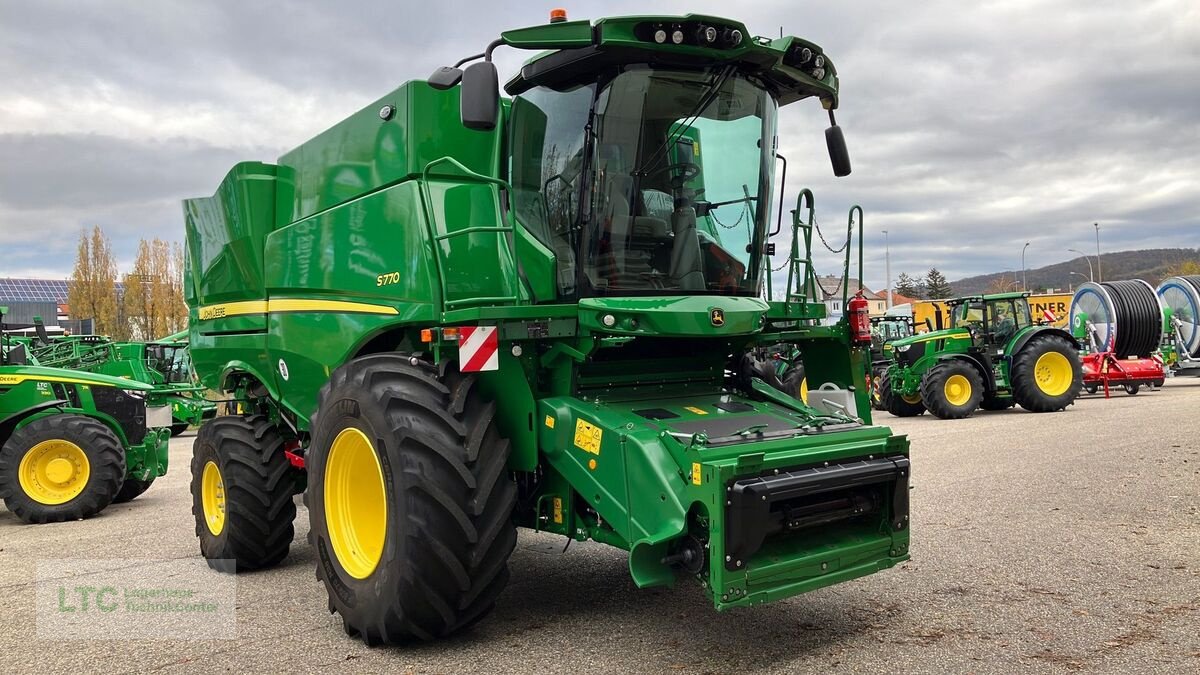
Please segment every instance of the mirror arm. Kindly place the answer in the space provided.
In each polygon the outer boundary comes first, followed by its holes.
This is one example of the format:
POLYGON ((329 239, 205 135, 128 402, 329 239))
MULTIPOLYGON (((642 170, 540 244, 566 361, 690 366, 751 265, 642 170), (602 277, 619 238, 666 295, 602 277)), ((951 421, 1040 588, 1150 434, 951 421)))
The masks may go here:
POLYGON ((479 53, 477 54, 471 55, 463 58, 454 64, 453 68, 459 68, 466 63, 485 57, 485 53, 479 53))

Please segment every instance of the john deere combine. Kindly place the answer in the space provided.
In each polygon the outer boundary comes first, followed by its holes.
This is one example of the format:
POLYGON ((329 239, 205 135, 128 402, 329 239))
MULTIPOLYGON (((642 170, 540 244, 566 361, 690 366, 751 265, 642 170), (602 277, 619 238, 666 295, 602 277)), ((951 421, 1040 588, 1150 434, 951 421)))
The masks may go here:
MULTIPOLYGON (((469 626, 488 613, 505 584, 518 526, 627 549, 630 575, 641 588, 694 579, 719 610, 765 603, 883 570, 908 558, 908 442, 871 423, 865 385, 867 322, 821 326, 825 308, 811 296, 812 268, 793 246, 794 279, 783 302, 761 299, 769 260, 778 107, 812 97, 832 115, 838 101, 837 70, 817 45, 797 38, 753 38, 738 21, 693 15, 566 21, 505 32, 482 53, 397 88, 271 164, 246 162, 233 167, 214 196, 185 202, 191 352, 201 381, 235 398, 243 414, 207 421, 197 436, 192 464, 193 508, 201 551, 216 568, 259 569, 282 561, 293 539, 293 493, 305 489, 318 575, 348 633, 373 644, 436 638, 469 626), (812 407, 763 382, 749 355, 779 342, 802 345, 812 407), (500 91, 492 51, 502 46, 541 51, 500 91)), ((840 127, 825 131, 838 176, 850 173, 840 127)))
POLYGON ((145 397, 152 387, 135 381, 81 371, 30 365, 26 344, 0 341, 0 496, 9 510, 26 522, 40 523, 87 518, 97 513, 113 502, 129 501, 144 492, 156 478, 166 472, 169 414, 168 408, 147 407, 145 397))
POLYGON ((916 416, 928 410, 941 419, 969 417, 976 409, 1001 410, 1017 405, 1032 412, 1061 411, 1078 397, 1082 384, 1081 362, 1076 341, 1066 331, 1046 325, 1034 325, 1026 293, 1005 293, 946 300, 950 307, 950 326, 943 329, 939 310, 937 330, 890 342, 892 362, 878 383, 882 407, 897 416, 916 416))

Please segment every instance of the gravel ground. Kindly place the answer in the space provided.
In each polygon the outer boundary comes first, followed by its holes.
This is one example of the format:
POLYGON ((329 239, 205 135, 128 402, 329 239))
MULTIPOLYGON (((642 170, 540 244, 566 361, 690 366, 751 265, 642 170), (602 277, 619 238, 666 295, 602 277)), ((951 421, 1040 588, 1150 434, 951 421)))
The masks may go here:
POLYGON ((198 555, 188 491, 191 433, 171 442, 172 470, 142 497, 83 522, 26 527, 0 507, 0 670, 53 672, 185 670, 269 672, 345 669, 402 672, 660 672, 673 673, 850 671, 881 672, 1199 672, 1200 664, 1200 378, 1173 380, 1160 391, 1083 398, 1064 414, 1035 415, 1019 411, 984 413, 959 421, 881 418, 911 438, 914 469, 912 561, 893 570, 755 609, 716 614, 691 583, 668 590, 635 590, 621 552, 601 546, 574 544, 564 553, 562 538, 523 533, 511 562, 512 581, 491 617, 465 636, 426 646, 372 649, 345 637, 314 575, 313 551, 304 543, 309 524, 302 506, 296 523, 297 543, 279 568, 238 577, 237 641, 66 641, 37 639, 33 581, 38 559, 126 557, 190 558, 198 555))

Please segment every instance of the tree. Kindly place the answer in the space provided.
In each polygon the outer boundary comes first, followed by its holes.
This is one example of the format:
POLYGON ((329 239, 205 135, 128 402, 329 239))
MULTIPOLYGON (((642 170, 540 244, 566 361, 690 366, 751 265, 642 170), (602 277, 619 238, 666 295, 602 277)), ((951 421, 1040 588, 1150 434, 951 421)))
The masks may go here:
POLYGON ((1015 278, 1013 278, 1006 274, 1002 274, 991 281, 986 288, 986 293, 1000 293, 1013 292, 1019 290, 1019 285, 1015 278))
POLYGON ((68 282, 68 294, 67 301, 70 313, 75 319, 93 319, 93 332, 97 334, 109 334, 119 339, 127 338, 127 328, 121 320, 116 293, 117 266, 112 253, 111 244, 99 226, 95 226, 90 234, 81 230, 77 252, 77 256, 71 278, 68 282))
POLYGON ((1167 270, 1165 276, 1200 275, 1200 261, 1194 260, 1184 260, 1170 266, 1167 270))
POLYGON ((924 280, 924 285, 928 299, 942 299, 952 297, 953 290, 946 278, 936 267, 932 267, 927 273, 924 280))
POLYGON ((906 273, 901 272, 893 289, 895 293, 915 299, 922 299, 924 296, 923 289, 920 282, 906 273))
POLYGON ((125 276, 124 310, 135 336, 142 340, 153 340, 179 331, 186 324, 186 308, 182 295, 182 246, 155 238, 149 241, 143 239, 139 243, 138 252, 131 272, 125 276))

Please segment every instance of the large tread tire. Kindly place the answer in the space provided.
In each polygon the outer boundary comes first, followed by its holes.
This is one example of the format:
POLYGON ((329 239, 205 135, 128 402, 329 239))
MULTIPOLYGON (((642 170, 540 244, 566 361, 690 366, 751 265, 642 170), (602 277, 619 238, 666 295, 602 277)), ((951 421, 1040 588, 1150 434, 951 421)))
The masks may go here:
POLYGON ((496 406, 479 393, 476 375, 459 373, 453 366, 439 368, 415 358, 395 353, 364 356, 336 369, 321 391, 308 458, 310 477, 306 498, 311 522, 309 538, 317 553, 317 576, 327 588, 330 611, 340 613, 346 634, 373 646, 439 638, 467 628, 485 616, 508 581, 508 559, 517 541, 512 516, 516 501, 516 487, 506 467, 511 443, 501 436, 494 421, 496 406), (372 443, 371 451, 380 464, 387 513, 379 560, 363 579, 347 573, 332 542, 326 511, 326 472, 333 440, 348 427, 360 430, 372 443))
POLYGON ((181 436, 185 432, 186 432, 190 425, 186 423, 180 423, 171 425, 170 430, 170 434, 171 438, 177 438, 181 436))
POLYGON ((889 372, 885 371, 882 375, 879 384, 880 398, 884 409, 891 414, 898 417, 908 417, 919 416, 925 412, 926 408, 920 400, 907 400, 892 388, 889 372))
POLYGON ((887 366, 879 366, 872 369, 869 391, 870 406, 873 410, 880 411, 885 411, 886 407, 883 402, 881 388, 881 382, 887 371, 887 366))
POLYGON ((293 498, 299 475, 284 453, 284 439, 279 430, 262 414, 246 417, 228 416, 215 418, 201 426, 193 446, 191 489, 196 530, 202 554, 213 569, 225 572, 237 572, 267 568, 276 565, 286 557, 293 539, 296 508, 293 498), (224 497, 224 523, 217 534, 210 528, 205 516, 202 492, 203 472, 209 461, 215 464, 223 483, 224 497))
POLYGON ((932 414, 940 419, 960 419, 970 416, 980 405, 984 392, 983 380, 977 369, 959 358, 936 363, 926 371, 921 381, 921 397, 925 406, 932 414), (948 381, 956 377, 964 378, 970 389, 965 400, 957 405, 949 399, 946 389, 948 381))
POLYGON ((794 364, 787 369, 782 377, 783 391, 789 395, 807 404, 808 390, 808 386, 806 378, 806 372, 803 364, 797 360, 794 364))
POLYGON ((112 500, 113 504, 125 503, 131 501, 145 492, 154 483, 154 478, 143 480, 130 478, 126 478, 121 488, 112 500))
POLYGON ((1073 403, 1079 395, 1083 385, 1082 365, 1078 352, 1070 342, 1061 336, 1050 334, 1033 336, 1016 355, 1012 360, 1011 376, 1014 399, 1018 405, 1031 412, 1053 412, 1062 410, 1073 403), (1067 390, 1056 396, 1048 395, 1039 388, 1035 375, 1035 366, 1039 358, 1050 351, 1062 354, 1070 364, 1072 372, 1072 380, 1067 390))
POLYGON ((83 519, 96 515, 111 503, 120 490, 125 478, 126 466, 124 449, 118 437, 103 423, 93 418, 77 414, 60 414, 46 417, 33 421, 12 434, 0 450, 0 495, 9 511, 27 523, 44 523, 83 519), (88 460, 88 479, 81 492, 66 502, 59 504, 47 504, 37 500, 27 493, 20 483, 19 470, 22 458, 39 443, 58 439, 69 441, 82 450, 88 460))

